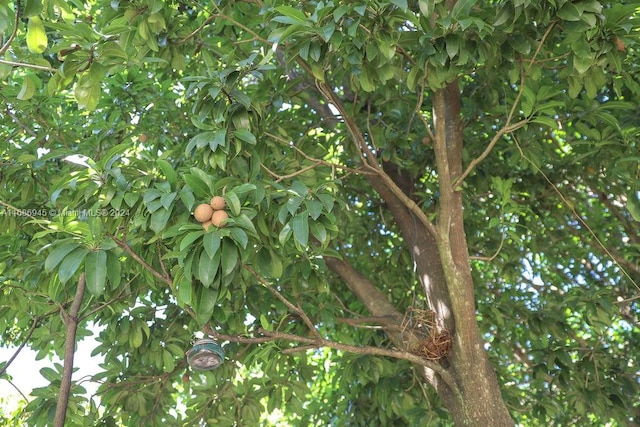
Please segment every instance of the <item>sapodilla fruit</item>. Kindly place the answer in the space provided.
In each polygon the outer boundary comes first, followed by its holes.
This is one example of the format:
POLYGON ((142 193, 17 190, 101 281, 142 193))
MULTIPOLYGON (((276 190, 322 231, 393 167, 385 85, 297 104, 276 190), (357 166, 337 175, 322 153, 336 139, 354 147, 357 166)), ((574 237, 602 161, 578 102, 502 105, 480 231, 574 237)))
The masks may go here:
POLYGON ((197 221, 201 223, 203 223, 209 221, 212 217, 213 212, 213 208, 208 204, 200 204, 195 208, 194 212, 194 216, 197 221))
POLYGON ((212 224, 217 227, 223 227, 226 225, 225 222, 227 218, 228 220, 228 214, 223 210, 218 210, 213 212, 211 219, 212 224))
POLYGON ((201 224, 205 231, 207 231, 210 226, 212 225, 212 221, 210 220, 205 222, 204 222, 201 224))
POLYGON ((225 209, 226 203, 223 197, 219 196, 213 196, 210 201, 210 206, 216 211, 225 209))

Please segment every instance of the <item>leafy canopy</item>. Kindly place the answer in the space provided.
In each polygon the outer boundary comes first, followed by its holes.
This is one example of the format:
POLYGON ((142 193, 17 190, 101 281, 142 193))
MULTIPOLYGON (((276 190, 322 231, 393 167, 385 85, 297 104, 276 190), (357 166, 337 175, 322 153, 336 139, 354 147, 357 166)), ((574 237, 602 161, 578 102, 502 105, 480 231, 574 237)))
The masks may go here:
MULTIPOLYGON (((442 1, 128 1, 26 0, 0 4, 0 99, 0 328, 3 344, 28 344, 40 357, 63 356, 65 327, 61 314, 71 305, 80 274, 85 274, 87 289, 80 314, 79 339, 97 331, 103 370, 91 379, 99 384, 96 396, 87 396, 81 381, 72 388, 67 421, 69 425, 201 425, 276 425, 278 419, 298 425, 447 425, 449 416, 433 391, 422 383, 409 362, 344 350, 306 349, 303 341, 274 339, 275 333, 308 338, 310 322, 327 341, 385 349, 389 344, 385 332, 344 321, 368 315, 361 301, 327 268, 323 257, 340 257, 371 278, 400 312, 427 305, 408 248, 386 206, 362 175, 363 147, 354 146, 348 126, 361 129, 371 154, 387 167, 400 169, 411 183, 411 198, 434 220, 439 192, 430 135, 432 93, 457 78, 461 89, 467 174, 461 181, 480 326, 512 416, 521 425, 575 425, 638 422, 638 310, 640 243, 639 159, 638 2, 597 1, 458 1, 449 12, 442 1), (202 328, 223 341, 228 360, 212 373, 190 371, 184 354, 202 328), (216 195, 224 196, 230 218, 225 227, 205 230, 191 216, 195 207, 216 195)), ((45 426, 53 419, 62 365, 56 364, 40 372, 52 385, 35 391, 23 411, 7 424, 45 426)))

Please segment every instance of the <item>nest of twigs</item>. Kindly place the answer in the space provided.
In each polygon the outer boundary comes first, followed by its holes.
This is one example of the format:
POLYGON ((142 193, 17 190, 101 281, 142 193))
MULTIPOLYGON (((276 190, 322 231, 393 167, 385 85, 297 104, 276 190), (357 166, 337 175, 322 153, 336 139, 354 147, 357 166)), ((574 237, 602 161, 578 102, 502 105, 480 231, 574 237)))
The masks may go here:
POLYGON ((451 349, 452 344, 450 332, 446 328, 438 326, 435 320, 435 312, 432 310, 427 310, 411 307, 408 311, 402 326, 404 335, 408 337, 406 341, 408 346, 408 350, 412 353, 430 360, 439 360, 447 356, 451 349))

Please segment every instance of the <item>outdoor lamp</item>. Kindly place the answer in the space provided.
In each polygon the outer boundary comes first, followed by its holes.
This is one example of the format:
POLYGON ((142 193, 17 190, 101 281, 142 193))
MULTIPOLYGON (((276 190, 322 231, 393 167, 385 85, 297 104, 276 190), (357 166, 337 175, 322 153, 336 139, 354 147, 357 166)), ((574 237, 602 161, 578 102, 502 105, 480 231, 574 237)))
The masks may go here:
POLYGON ((211 370, 216 368, 223 363, 225 354, 221 346, 211 339, 199 339, 187 353, 187 361, 192 368, 196 370, 211 370))

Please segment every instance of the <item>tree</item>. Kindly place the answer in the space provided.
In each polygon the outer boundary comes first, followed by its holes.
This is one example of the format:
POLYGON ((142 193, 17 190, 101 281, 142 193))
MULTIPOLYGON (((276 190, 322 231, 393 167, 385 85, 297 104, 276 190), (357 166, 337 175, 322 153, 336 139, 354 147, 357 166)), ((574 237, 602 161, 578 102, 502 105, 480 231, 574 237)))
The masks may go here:
POLYGON ((119 0, 78 2, 28 0, 0 6, 2 99, 0 309, 3 342, 28 345, 44 357, 55 353, 65 361, 41 372, 52 384, 34 392, 21 417, 31 425, 259 425, 278 419, 297 425, 445 425, 470 426, 640 424, 637 366, 640 221, 638 137, 638 2, 418 0, 340 2, 119 0), (87 396, 81 383, 71 381, 75 340, 97 331, 104 363, 97 396, 87 396), (198 332, 218 340, 228 358, 215 372, 192 371, 184 356, 198 332), (220 226, 203 227, 192 215, 196 207, 222 195, 229 218, 220 226))

